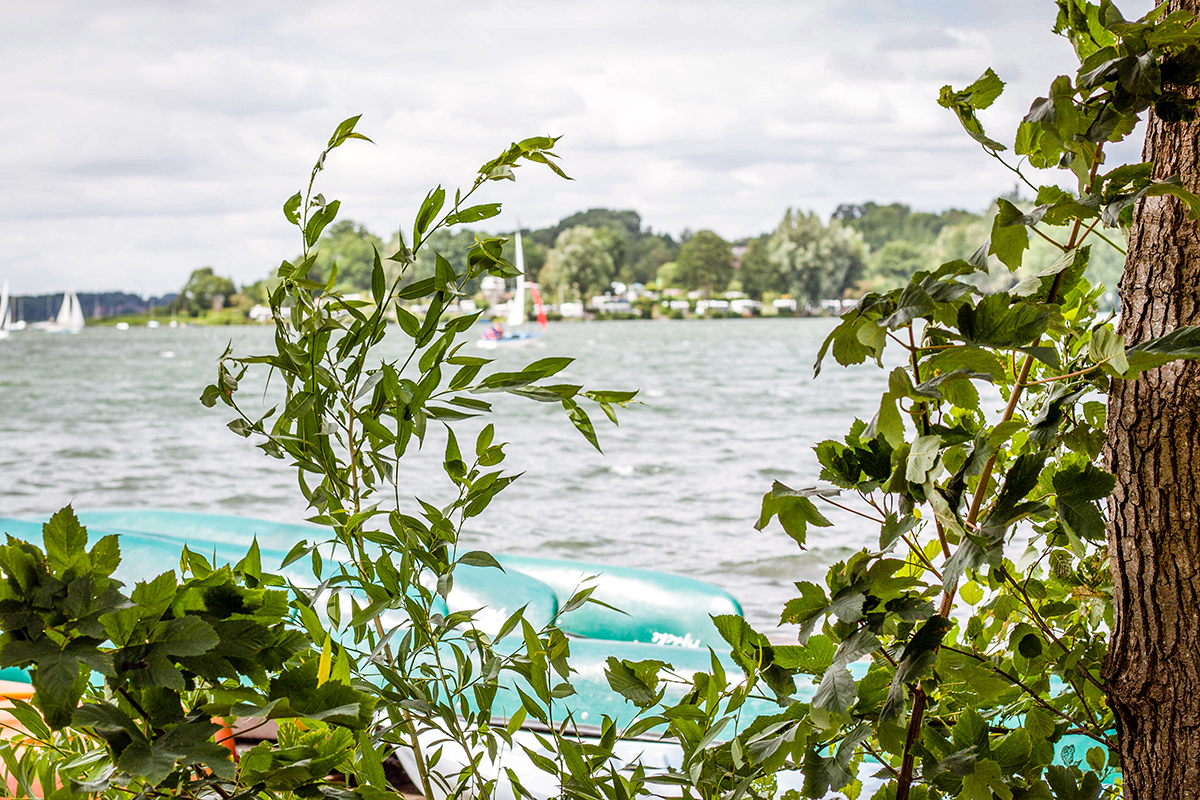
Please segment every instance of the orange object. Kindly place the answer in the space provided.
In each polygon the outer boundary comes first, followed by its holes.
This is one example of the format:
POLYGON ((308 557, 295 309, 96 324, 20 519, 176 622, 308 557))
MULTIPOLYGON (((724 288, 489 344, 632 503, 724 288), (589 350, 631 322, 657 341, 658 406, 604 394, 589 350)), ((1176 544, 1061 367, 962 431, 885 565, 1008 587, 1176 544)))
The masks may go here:
POLYGON ((224 747, 230 751, 232 760, 237 763, 239 759, 235 739, 235 734, 232 728, 220 717, 215 717, 211 720, 216 724, 222 726, 219 731, 215 734, 214 739, 217 744, 224 747))

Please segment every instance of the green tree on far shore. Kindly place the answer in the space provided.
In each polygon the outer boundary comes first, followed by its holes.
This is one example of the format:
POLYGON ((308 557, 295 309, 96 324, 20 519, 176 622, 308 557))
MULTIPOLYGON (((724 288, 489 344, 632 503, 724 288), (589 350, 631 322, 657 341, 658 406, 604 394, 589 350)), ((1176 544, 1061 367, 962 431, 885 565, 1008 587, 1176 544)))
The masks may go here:
POLYGON ((815 213, 798 212, 789 209, 768 242, 768 256, 783 277, 787 291, 815 306, 825 299, 840 298, 866 271, 868 249, 861 234, 836 219, 832 219, 827 227, 815 213))
POLYGON ((778 267, 769 257, 767 244, 768 236, 761 236, 749 241, 746 251, 741 258, 738 276, 744 292, 753 299, 760 300, 765 292, 779 292, 786 291, 783 284, 783 277, 778 267))
POLYGON ((584 226, 576 226, 565 231, 559 235, 538 278, 547 292, 572 290, 584 299, 594 294, 607 290, 616 274, 615 264, 604 240, 597 233, 595 229, 584 226))
POLYGON ((935 266, 929 248, 918 243, 903 239, 886 242, 877 252, 871 254, 869 274, 876 281, 876 290, 884 290, 902 286, 919 270, 935 266))
POLYGON ((731 244, 710 230, 702 230, 693 235, 681 248, 676 264, 676 278, 685 289, 717 293, 725 290, 733 276, 733 257, 731 244))
POLYGON ((230 278, 214 275, 214 268, 206 266, 193 271, 188 280, 173 303, 174 309, 193 317, 210 310, 219 310, 225 306, 236 292, 236 286, 230 278))

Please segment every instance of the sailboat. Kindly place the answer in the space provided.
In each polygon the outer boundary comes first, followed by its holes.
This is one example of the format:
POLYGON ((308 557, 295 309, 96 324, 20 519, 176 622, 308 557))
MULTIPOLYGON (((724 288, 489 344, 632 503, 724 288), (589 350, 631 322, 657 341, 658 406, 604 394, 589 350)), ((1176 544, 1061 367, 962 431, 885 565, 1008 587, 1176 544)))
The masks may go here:
POLYGON ((55 319, 42 329, 51 333, 79 333, 85 326, 85 319, 81 305, 75 292, 68 290, 64 295, 63 303, 55 319))
POLYGON ((0 340, 8 338, 10 334, 11 324, 11 316, 9 292, 9 283, 6 279, 0 287, 0 340))
POLYGON ((498 325, 489 329, 478 342, 479 347, 491 349, 504 345, 525 345, 534 343, 547 329, 547 321, 540 295, 535 284, 526 281, 519 221, 515 244, 516 252, 515 264, 520 271, 517 276, 515 293, 508 305, 508 313, 506 321, 510 329, 506 331, 498 325), (525 293, 528 288, 531 294, 538 322, 541 328, 541 332, 511 330, 526 323, 525 304, 525 293))

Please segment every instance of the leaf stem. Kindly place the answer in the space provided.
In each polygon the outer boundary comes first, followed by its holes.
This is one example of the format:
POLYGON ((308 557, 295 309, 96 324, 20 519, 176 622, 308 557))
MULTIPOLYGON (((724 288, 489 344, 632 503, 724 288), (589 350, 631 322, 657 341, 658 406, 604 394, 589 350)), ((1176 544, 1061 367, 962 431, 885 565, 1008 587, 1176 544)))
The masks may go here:
POLYGON ((1094 235, 1098 236, 1104 242, 1123 255, 1127 255, 1126 249, 1113 242, 1106 236, 1102 233, 1098 231, 1093 231, 1094 235))
POLYGON ((1020 169, 1011 165, 1006 161, 993 149, 984 146, 984 150, 1003 165, 1007 169, 1015 173, 1022 182, 1036 193, 1040 190, 1024 176, 1020 169))
POLYGON ((1037 228, 1036 225, 1030 225, 1029 229, 1046 241, 1061 251, 1066 252, 1069 248, 1050 237, 1037 228))
POLYGON ((1094 371, 1101 365, 1110 361, 1119 354, 1114 354, 1098 361, 1094 364, 1086 368, 1062 375, 1031 381, 1027 383, 1027 387, 1046 384, 1082 376, 1094 371))
POLYGON ((875 518, 869 515, 832 500, 827 497, 820 495, 813 495, 818 499, 847 512, 854 514, 875 523, 881 525, 885 524, 885 520, 875 518))

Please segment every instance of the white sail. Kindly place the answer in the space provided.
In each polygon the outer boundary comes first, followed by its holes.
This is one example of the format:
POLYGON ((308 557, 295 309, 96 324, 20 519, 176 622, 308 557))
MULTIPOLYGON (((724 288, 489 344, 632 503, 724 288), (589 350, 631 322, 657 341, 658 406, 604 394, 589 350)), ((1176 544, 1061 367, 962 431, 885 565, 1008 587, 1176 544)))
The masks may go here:
POLYGON ((515 326, 523 324, 526 320, 525 311, 525 295, 526 289, 522 242, 518 221, 518 229, 516 235, 516 244, 515 265, 520 271, 517 277, 516 290, 515 295, 509 304, 509 310, 507 320, 508 326, 515 326))
POLYGON ((73 300, 68 329, 72 332, 77 332, 82 330, 85 326, 85 318, 80 301, 73 291, 70 293, 73 300))
POLYGON ((57 327, 66 329, 71 318, 72 298, 72 293, 68 291, 64 293, 63 301, 55 321, 57 327))
POLYGON ((0 339, 7 338, 11 327, 11 316, 9 294, 9 284, 6 279, 0 287, 0 339))
POLYGON ((73 333, 77 333, 85 327, 85 320, 81 305, 76 294, 72 291, 67 291, 64 295, 63 303, 57 316, 52 331, 63 331, 73 333))

